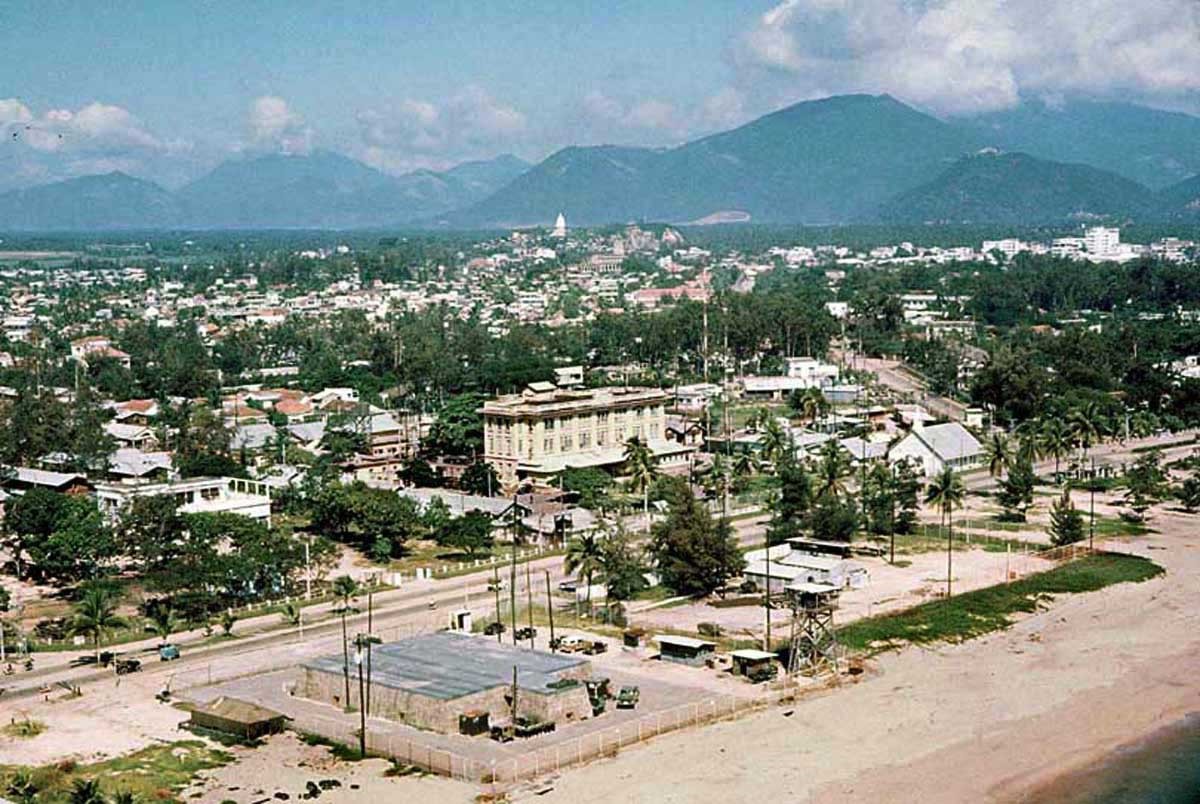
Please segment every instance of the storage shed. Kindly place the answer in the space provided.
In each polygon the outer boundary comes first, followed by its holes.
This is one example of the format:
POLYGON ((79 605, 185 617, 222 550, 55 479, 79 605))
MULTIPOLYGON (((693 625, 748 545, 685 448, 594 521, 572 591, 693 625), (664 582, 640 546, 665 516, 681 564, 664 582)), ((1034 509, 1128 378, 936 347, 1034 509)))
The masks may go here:
POLYGON ((667 635, 659 635, 655 638, 660 647, 660 656, 662 660, 695 666, 703 665, 706 659, 712 656, 717 648, 716 643, 699 639, 681 636, 667 635))
POLYGON ((777 657, 774 653, 753 649, 744 649, 734 651, 730 654, 732 663, 731 671, 734 675, 751 676, 757 671, 761 672, 764 669, 769 667, 776 661, 777 657))

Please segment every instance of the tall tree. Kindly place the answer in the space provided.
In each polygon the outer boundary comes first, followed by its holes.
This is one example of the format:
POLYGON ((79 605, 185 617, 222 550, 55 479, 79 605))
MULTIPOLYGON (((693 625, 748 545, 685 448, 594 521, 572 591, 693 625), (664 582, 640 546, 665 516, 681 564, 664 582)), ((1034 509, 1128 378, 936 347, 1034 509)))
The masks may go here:
POLYGON ((117 613, 118 598, 111 588, 103 586, 92 586, 85 589, 81 598, 73 607, 73 615, 70 625, 72 633, 91 637, 93 641, 95 658, 99 662, 100 649, 106 633, 114 629, 123 627, 127 624, 125 619, 117 613))
POLYGON ((937 508, 940 513, 942 523, 947 533, 947 598, 952 595, 953 510, 962 506, 965 496, 965 488, 960 477, 948 464, 929 483, 926 489, 925 503, 937 508))
POLYGON ((649 490, 657 474, 657 463, 649 446, 638 437, 634 436, 625 443, 623 456, 626 472, 629 478, 631 489, 642 492, 643 502, 644 527, 647 533, 650 527, 649 506, 649 490))
POLYGON ((671 489, 669 515, 653 527, 649 550, 665 586, 681 594, 707 594, 723 587, 727 580, 743 570, 744 561, 732 528, 726 520, 716 521, 684 486, 671 489))
POLYGON ((599 536, 592 531, 581 535, 569 542, 564 560, 564 569, 567 574, 575 576, 586 584, 586 602, 589 612, 591 607, 591 592, 595 574, 603 572, 603 549, 599 536))
POLYGON ((1079 510, 1075 507, 1071 498, 1070 487, 1065 486, 1061 495, 1052 505, 1050 512, 1050 521, 1048 530, 1053 545, 1059 546, 1078 542, 1084 540, 1084 523, 1082 515, 1079 510))

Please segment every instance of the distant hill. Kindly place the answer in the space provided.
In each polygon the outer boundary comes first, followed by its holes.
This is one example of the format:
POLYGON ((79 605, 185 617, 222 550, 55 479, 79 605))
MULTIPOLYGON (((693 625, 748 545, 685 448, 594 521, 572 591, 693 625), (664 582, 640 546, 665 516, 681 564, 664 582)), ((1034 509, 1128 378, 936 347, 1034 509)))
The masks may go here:
POLYGON ((394 177, 352 159, 331 152, 321 151, 302 156, 270 155, 228 161, 173 194, 155 184, 120 173, 84 177, 0 194, 0 230, 86 230, 188 228, 349 228, 406 224, 474 203, 511 181, 530 166, 510 154, 491 160, 464 163, 442 173, 422 170, 394 177))
POLYGON ((470 204, 508 182, 527 165, 507 155, 496 162, 471 162, 443 173, 422 170, 394 177, 345 156, 322 150, 309 155, 271 155, 223 163, 207 175, 183 188, 178 194, 189 219, 198 226, 217 228, 346 228, 397 225, 470 204))
POLYGON ((1193 221, 1200 221, 1200 174, 1161 190, 1157 195, 1158 206, 1161 216, 1167 219, 1185 219, 1193 221))
POLYGON ((989 150, 961 159, 933 181, 901 194, 881 207, 878 218, 890 222, 984 223, 1031 224, 1102 218, 1120 219, 1129 216, 1153 216, 1157 200, 1147 188, 1121 176, 1085 165, 1042 160, 1023 153, 1002 153, 989 150))
POLYGON ((48 230, 77 231, 115 229, 158 229, 178 226, 184 218, 178 199, 165 189, 151 182, 135 178, 121 172, 112 172, 107 174, 87 176, 0 194, 0 230, 48 230))
POLYGON ((511 155, 459 165, 444 171, 419 170, 396 177, 334 152, 248 157, 228 161, 175 193, 122 174, 88 177, 0 195, 0 229, 211 228, 353 228, 407 225, 474 228, 550 225, 561 211, 571 226, 643 221, 681 223, 690 222, 845 223, 877 219, 1031 223, 1095 216, 1143 220, 1200 219, 1194 176, 1200 174, 1200 118, 1127 104, 1072 102, 1056 105, 1028 101, 1013 109, 965 119, 940 120, 884 95, 843 95, 795 104, 733 129, 672 147, 569 146, 533 166, 511 155), (1006 153, 980 156, 991 145, 1006 153))
POLYGON ((1154 189, 1163 188, 1200 172, 1200 118, 1181 113, 1158 110, 1132 104, 1075 101, 1054 106, 1031 100, 1012 109, 957 122, 987 144, 1009 150, 1030 153, 1044 159, 1086 164, 1122 175, 1154 189))
POLYGON ((839 222, 854 219, 899 192, 929 180, 963 154, 977 147, 973 135, 915 110, 888 96, 849 95, 796 104, 735 129, 669 149, 654 149, 606 146, 563 148, 496 193, 470 208, 440 218, 455 226, 512 226, 550 223, 561 210, 570 223, 581 225, 643 219, 680 222, 696 220, 722 213, 745 213, 753 221, 839 222))

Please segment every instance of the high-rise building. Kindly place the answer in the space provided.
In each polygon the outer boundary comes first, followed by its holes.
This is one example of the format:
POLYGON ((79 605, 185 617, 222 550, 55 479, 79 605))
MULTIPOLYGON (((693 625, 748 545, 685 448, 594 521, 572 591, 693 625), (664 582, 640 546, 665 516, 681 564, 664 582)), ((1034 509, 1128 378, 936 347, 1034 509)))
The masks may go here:
POLYGON ((1090 227, 1085 230, 1084 237, 1084 246, 1089 255, 1095 257, 1106 257, 1116 255, 1120 250, 1120 228, 1098 227, 1090 227))
POLYGON ((567 231, 566 222, 564 214, 560 212, 557 216, 554 227, 550 237, 561 239, 565 239, 567 235, 567 231))

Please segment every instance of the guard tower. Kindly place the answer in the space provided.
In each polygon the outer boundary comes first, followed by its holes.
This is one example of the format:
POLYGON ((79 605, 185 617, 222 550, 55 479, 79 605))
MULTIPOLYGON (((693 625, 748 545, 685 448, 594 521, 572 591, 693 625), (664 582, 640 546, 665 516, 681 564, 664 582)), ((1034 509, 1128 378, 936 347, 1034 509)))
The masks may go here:
POLYGON ((792 611, 788 675, 800 674, 815 676, 837 671, 837 641, 833 626, 834 612, 838 605, 839 588, 828 584, 808 583, 792 583, 785 587, 786 600, 792 611))

